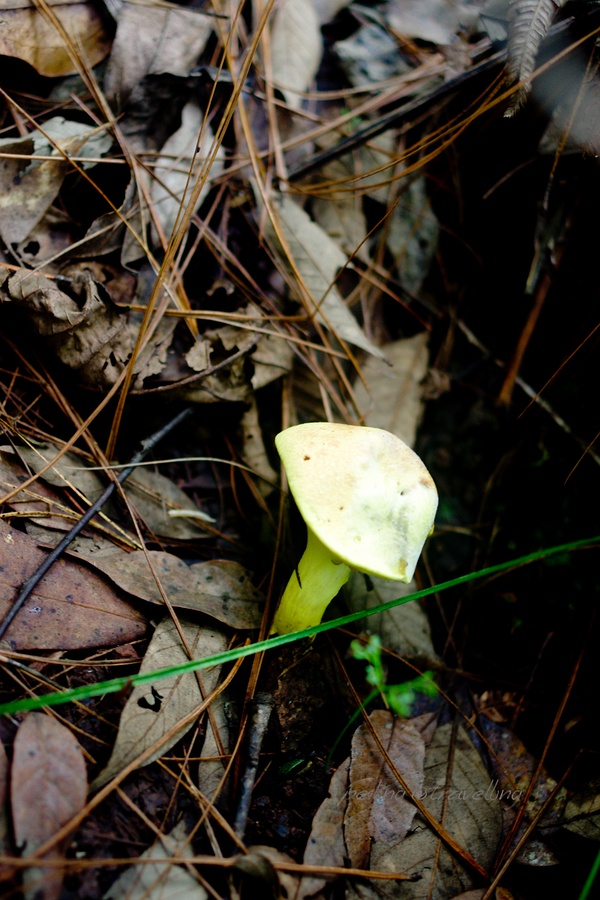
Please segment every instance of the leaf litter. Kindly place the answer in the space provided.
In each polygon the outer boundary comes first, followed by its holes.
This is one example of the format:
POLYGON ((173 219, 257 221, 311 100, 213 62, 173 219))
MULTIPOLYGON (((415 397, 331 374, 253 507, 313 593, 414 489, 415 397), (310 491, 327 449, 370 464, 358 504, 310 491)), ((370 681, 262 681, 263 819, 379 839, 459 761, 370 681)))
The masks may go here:
MULTIPOLYGON (((109 677, 114 665, 144 672, 215 653, 262 631, 266 597, 276 600, 280 555, 291 555, 297 529, 283 525, 273 436, 283 424, 310 419, 365 422, 428 447, 446 489, 440 529, 430 545, 420 583, 479 555, 457 543, 502 535, 485 503, 504 460, 480 487, 484 507, 464 517, 473 489, 445 478, 461 438, 462 410, 440 428, 421 425, 434 408, 425 384, 433 359, 457 397, 466 382, 481 399, 489 387, 470 375, 493 361, 464 321, 451 258, 478 246, 477 235, 448 224, 438 188, 460 183, 439 165, 460 142, 445 84, 494 58, 478 2, 383 3, 376 8, 299 0, 253 6, 243 17, 233 3, 202 10, 152 3, 109 4, 101 17, 87 4, 28 5, 25 1, 2 6, 9 32, 0 154, 0 311, 6 336, 1 358, 3 441, 0 477, 7 499, 0 524, 1 614, 8 611, 23 584, 104 488, 108 474, 99 472, 187 402, 195 407, 194 425, 171 444, 169 474, 140 468, 47 574, 9 627, 0 659, 12 676, 6 694, 109 677), (308 180, 293 172, 329 152, 308 180), (470 335, 458 370, 459 334, 470 335), (409 100, 413 111, 388 116, 409 100)), ((68 712, 63 722, 37 712, 2 724, 0 737, 10 752, 0 768, 0 877, 20 885, 25 896, 58 897, 66 871, 87 897, 240 896, 248 883, 264 897, 283 888, 296 897, 476 897, 498 858, 540 868, 560 861, 557 835, 598 840, 596 783, 569 793, 526 747, 508 720, 492 721, 464 696, 465 665, 453 633, 462 623, 432 616, 432 605, 409 604, 365 620, 358 626, 380 636, 389 680, 431 666, 443 690, 426 711, 403 720, 371 699, 356 729, 353 717, 368 693, 339 635, 327 658, 322 647, 276 658, 274 714, 260 758, 245 844, 233 834, 240 768, 253 735, 244 703, 270 678, 256 661, 223 697, 221 668, 159 680, 68 712), (50 851, 59 868, 28 867, 17 873, 18 854, 49 842, 64 825, 64 834, 50 851), (227 879, 205 862, 209 857, 234 873, 227 879), (87 807, 86 763, 95 777, 87 807), (79 860, 99 861, 93 875, 79 860), (109 785, 130 770, 118 792, 109 785)), ((507 57, 516 102, 526 106, 530 80, 559 3, 512 2, 507 57)), ((405 594, 396 585, 356 575, 342 600, 358 610, 405 594)), ((595 138, 577 113, 570 140, 592 146, 595 138)), ((475 115, 489 115, 497 101, 492 87, 475 115)), ((469 210, 469 197, 457 192, 457 206, 469 210)))

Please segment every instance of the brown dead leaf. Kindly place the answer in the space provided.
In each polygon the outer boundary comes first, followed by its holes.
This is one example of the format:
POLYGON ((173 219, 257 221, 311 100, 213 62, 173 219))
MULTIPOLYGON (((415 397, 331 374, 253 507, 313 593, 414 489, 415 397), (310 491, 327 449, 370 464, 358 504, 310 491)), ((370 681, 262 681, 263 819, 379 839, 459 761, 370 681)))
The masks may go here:
MULTIPOLYGON (((458 727, 455 740, 453 726, 449 723, 438 728, 426 751, 425 762, 425 777, 420 798, 429 811, 452 837, 485 869, 490 869, 502 832, 502 818, 498 798, 481 758, 463 728, 458 727)), ((472 873, 441 842, 417 812, 411 832, 401 841, 375 842, 371 850, 371 867, 380 871, 397 871, 420 876, 417 882, 379 883, 373 896, 394 900, 444 900, 474 887, 472 873)))
MULTIPOLYGON (((345 842, 351 864, 358 868, 368 868, 373 848, 382 844, 386 846, 402 842, 412 824, 416 810, 390 770, 366 724, 356 730, 352 743, 348 794, 344 823, 345 842)), ((369 718, 372 726, 390 757, 401 773, 412 795, 420 796, 423 787, 425 746, 422 736, 411 724, 395 718, 386 710, 376 710, 369 718)))
MULTIPOLYGON (((372 847, 400 844, 410 829, 417 809, 405 795, 383 758, 367 726, 362 724, 354 733, 350 757, 333 776, 328 797, 316 813, 304 857, 304 865, 352 866, 369 869, 372 847)), ((413 794, 420 797, 423 789, 425 746, 422 733, 410 723, 396 719, 386 710, 377 710, 369 717, 371 725, 413 794)), ((298 898, 310 897, 320 890, 325 882, 315 876, 302 880, 298 898)))
POLYGON ((592 840, 600 841, 600 786, 597 782, 593 782, 582 790, 574 794, 567 804, 562 824, 567 830, 592 840))
POLYGON ((169 834, 160 836, 140 858, 141 862, 130 867, 115 881, 104 895, 105 900, 206 900, 208 894, 189 869, 174 862, 163 862, 170 857, 185 859, 194 856, 184 822, 180 822, 169 834))
MULTIPOLYGON (((124 487, 125 492, 147 527, 154 534, 177 540, 196 540, 207 535, 192 517, 195 512, 200 519, 201 514, 192 499, 168 477, 147 467, 138 467, 127 481, 124 487), (191 514, 189 519, 169 513, 178 513, 190 509, 191 514)), ((205 521, 210 519, 206 516, 205 521)))
MULTIPOLYGON (((175 731, 153 755, 144 760, 143 765, 148 765, 168 751, 194 724, 188 724, 184 729, 176 730, 177 723, 194 709, 216 686, 221 666, 203 670, 199 673, 186 673, 159 679, 156 684, 148 683, 134 687, 121 715, 117 737, 109 762, 93 782, 92 789, 98 789, 175 726, 175 731)), ((141 674, 158 669, 178 665, 189 660, 173 621, 167 616, 157 627, 146 652, 140 670, 141 674)), ((227 648, 227 638, 223 633, 181 619, 180 624, 193 657, 199 659, 223 651, 227 648)))
MULTIPOLYGON (((51 716, 34 712, 27 715, 16 734, 11 775, 11 804, 15 842, 25 857, 32 855, 46 840, 50 838, 84 806, 87 793, 87 774, 81 747, 70 731, 51 716)), ((37 868, 33 865, 23 872, 24 893, 27 900, 53 900, 60 896, 63 874, 60 869, 37 868)), ((43 858, 62 859, 66 848, 64 841, 43 858)))
MULTIPOLYGON (((45 347, 68 369, 76 373, 79 380, 97 390, 112 386, 128 363, 136 341, 136 330, 122 310, 114 305, 105 289, 84 273, 71 283, 71 292, 79 301, 61 291, 50 279, 22 268, 11 275, 7 272, 0 273, 0 303, 12 302, 18 305, 36 334, 43 339, 45 347)), ((139 380, 161 368, 165 361, 169 342, 175 327, 175 320, 163 318, 152 340, 136 361, 135 370, 139 380), (155 356, 155 367, 149 365, 155 356)))
MULTIPOLYGON (((315 814, 304 855, 303 864, 307 866, 325 865, 330 866, 344 866, 346 852, 343 831, 344 817, 348 799, 350 758, 348 758, 335 771, 330 782, 328 795, 315 814)), ((303 900, 316 894, 328 883, 323 877, 307 876, 301 879, 299 890, 293 900, 303 900)))
MULTIPOLYGON (((39 479, 38 481, 27 489, 19 492, 10 502, 10 508, 29 520, 42 525, 49 529, 55 529, 61 532, 60 539, 64 536, 64 531, 70 530, 75 522, 76 513, 64 503, 59 494, 39 479)), ((25 469, 18 461, 15 454, 10 446, 0 447, 0 494, 4 495, 10 492, 29 477, 29 473, 25 469)))
MULTIPOLYGON (((42 76, 55 77, 71 74, 78 71, 63 36, 44 11, 28 0, 1 0, 2 28, 0 32, 0 54, 17 57, 31 64, 42 76)), ((93 3, 79 2, 53 2, 48 4, 88 66, 93 67, 103 60, 109 51, 111 39, 100 11, 93 3)))
POLYGON ((110 149, 112 141, 105 131, 57 116, 44 122, 43 131, 36 129, 27 137, 0 140, 0 153, 7 154, 7 158, 0 158, 0 234, 8 247, 23 242, 40 221, 59 192, 64 178, 71 166, 62 153, 76 158, 79 154, 90 157, 100 157, 110 149), (54 156, 54 159, 35 159, 42 157, 54 156))
MULTIPOLYGON (((196 101, 190 100, 182 110, 180 128, 171 135, 163 146, 153 171, 155 180, 151 192, 152 205, 164 238, 168 240, 172 234, 181 209, 200 175, 212 145, 213 135, 211 128, 204 120, 204 113, 196 101)), ((223 170, 223 151, 220 147, 212 165, 210 177, 216 178, 223 170)), ((199 194, 196 210, 200 207, 210 188, 210 182, 208 178, 199 194)), ((160 247, 161 243, 157 238, 156 242, 160 247)))
POLYGON ((417 429, 421 419, 423 404, 423 390, 422 383, 428 369, 428 334, 424 332, 413 337, 384 345, 381 349, 389 365, 375 358, 368 358, 361 369, 361 378, 356 380, 354 390, 358 407, 365 415, 365 424, 390 431, 410 446, 414 446, 417 429))
MULTIPOLYGON (((59 559, 27 600, 6 633, 6 639, 13 649, 74 649, 117 645, 143 636, 146 630, 146 621, 140 613, 93 571, 84 566, 65 559, 59 559)), ((47 556, 47 552, 39 547, 37 541, 0 521, 0 617, 5 616, 25 581, 31 577, 47 556)))
POLYGON ((167 73, 186 76, 196 63, 212 30, 212 19, 198 10, 191 10, 174 7, 167 8, 157 5, 125 3, 120 9, 116 35, 106 72, 105 91, 108 97, 122 109, 133 89, 150 73, 167 73))
POLYGON ((162 604, 163 600, 150 566, 149 561, 172 605, 176 607, 200 612, 234 628, 249 629, 259 627, 262 610, 263 595, 253 587, 250 572, 234 561, 219 561, 196 563, 189 566, 183 561, 173 555, 159 551, 135 551, 129 554, 119 551, 113 554, 85 555, 86 561, 103 572, 117 585, 134 596, 152 603, 162 604))

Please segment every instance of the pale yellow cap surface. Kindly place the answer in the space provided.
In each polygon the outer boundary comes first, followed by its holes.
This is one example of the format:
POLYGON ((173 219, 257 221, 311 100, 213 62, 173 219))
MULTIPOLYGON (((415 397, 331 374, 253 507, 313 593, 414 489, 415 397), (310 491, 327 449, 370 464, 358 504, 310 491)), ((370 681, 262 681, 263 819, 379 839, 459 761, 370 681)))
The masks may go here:
POLYGON ((290 489, 307 526, 332 553, 332 558, 362 572, 387 579, 407 582, 411 580, 424 543, 433 526, 438 500, 434 482, 422 461, 404 442, 391 433, 375 428, 328 423, 308 423, 289 428, 277 435, 275 442, 285 468, 290 489))

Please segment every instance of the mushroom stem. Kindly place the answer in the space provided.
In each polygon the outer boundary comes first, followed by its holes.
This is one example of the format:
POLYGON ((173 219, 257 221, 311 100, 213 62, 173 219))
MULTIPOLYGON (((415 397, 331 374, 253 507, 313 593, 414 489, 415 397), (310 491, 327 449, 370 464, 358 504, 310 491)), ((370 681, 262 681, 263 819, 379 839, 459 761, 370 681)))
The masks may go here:
POLYGON ((284 592, 271 629, 272 634, 288 634, 320 623, 325 609, 349 578, 351 570, 345 563, 335 560, 332 554, 309 528, 307 546, 297 568, 293 573, 284 592))

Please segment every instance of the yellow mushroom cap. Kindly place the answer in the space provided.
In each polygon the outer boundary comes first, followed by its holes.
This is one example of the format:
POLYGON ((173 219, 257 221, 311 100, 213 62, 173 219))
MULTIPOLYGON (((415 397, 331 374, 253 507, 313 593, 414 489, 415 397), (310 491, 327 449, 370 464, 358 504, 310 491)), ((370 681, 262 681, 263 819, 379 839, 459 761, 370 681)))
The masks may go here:
POLYGON ((411 580, 424 543, 432 528, 438 502, 437 492, 432 477, 416 453, 395 435, 376 428, 330 423, 308 423, 290 427, 276 436, 275 443, 285 468, 290 489, 307 526, 332 554, 332 559, 359 571, 387 579, 407 582, 411 580))

